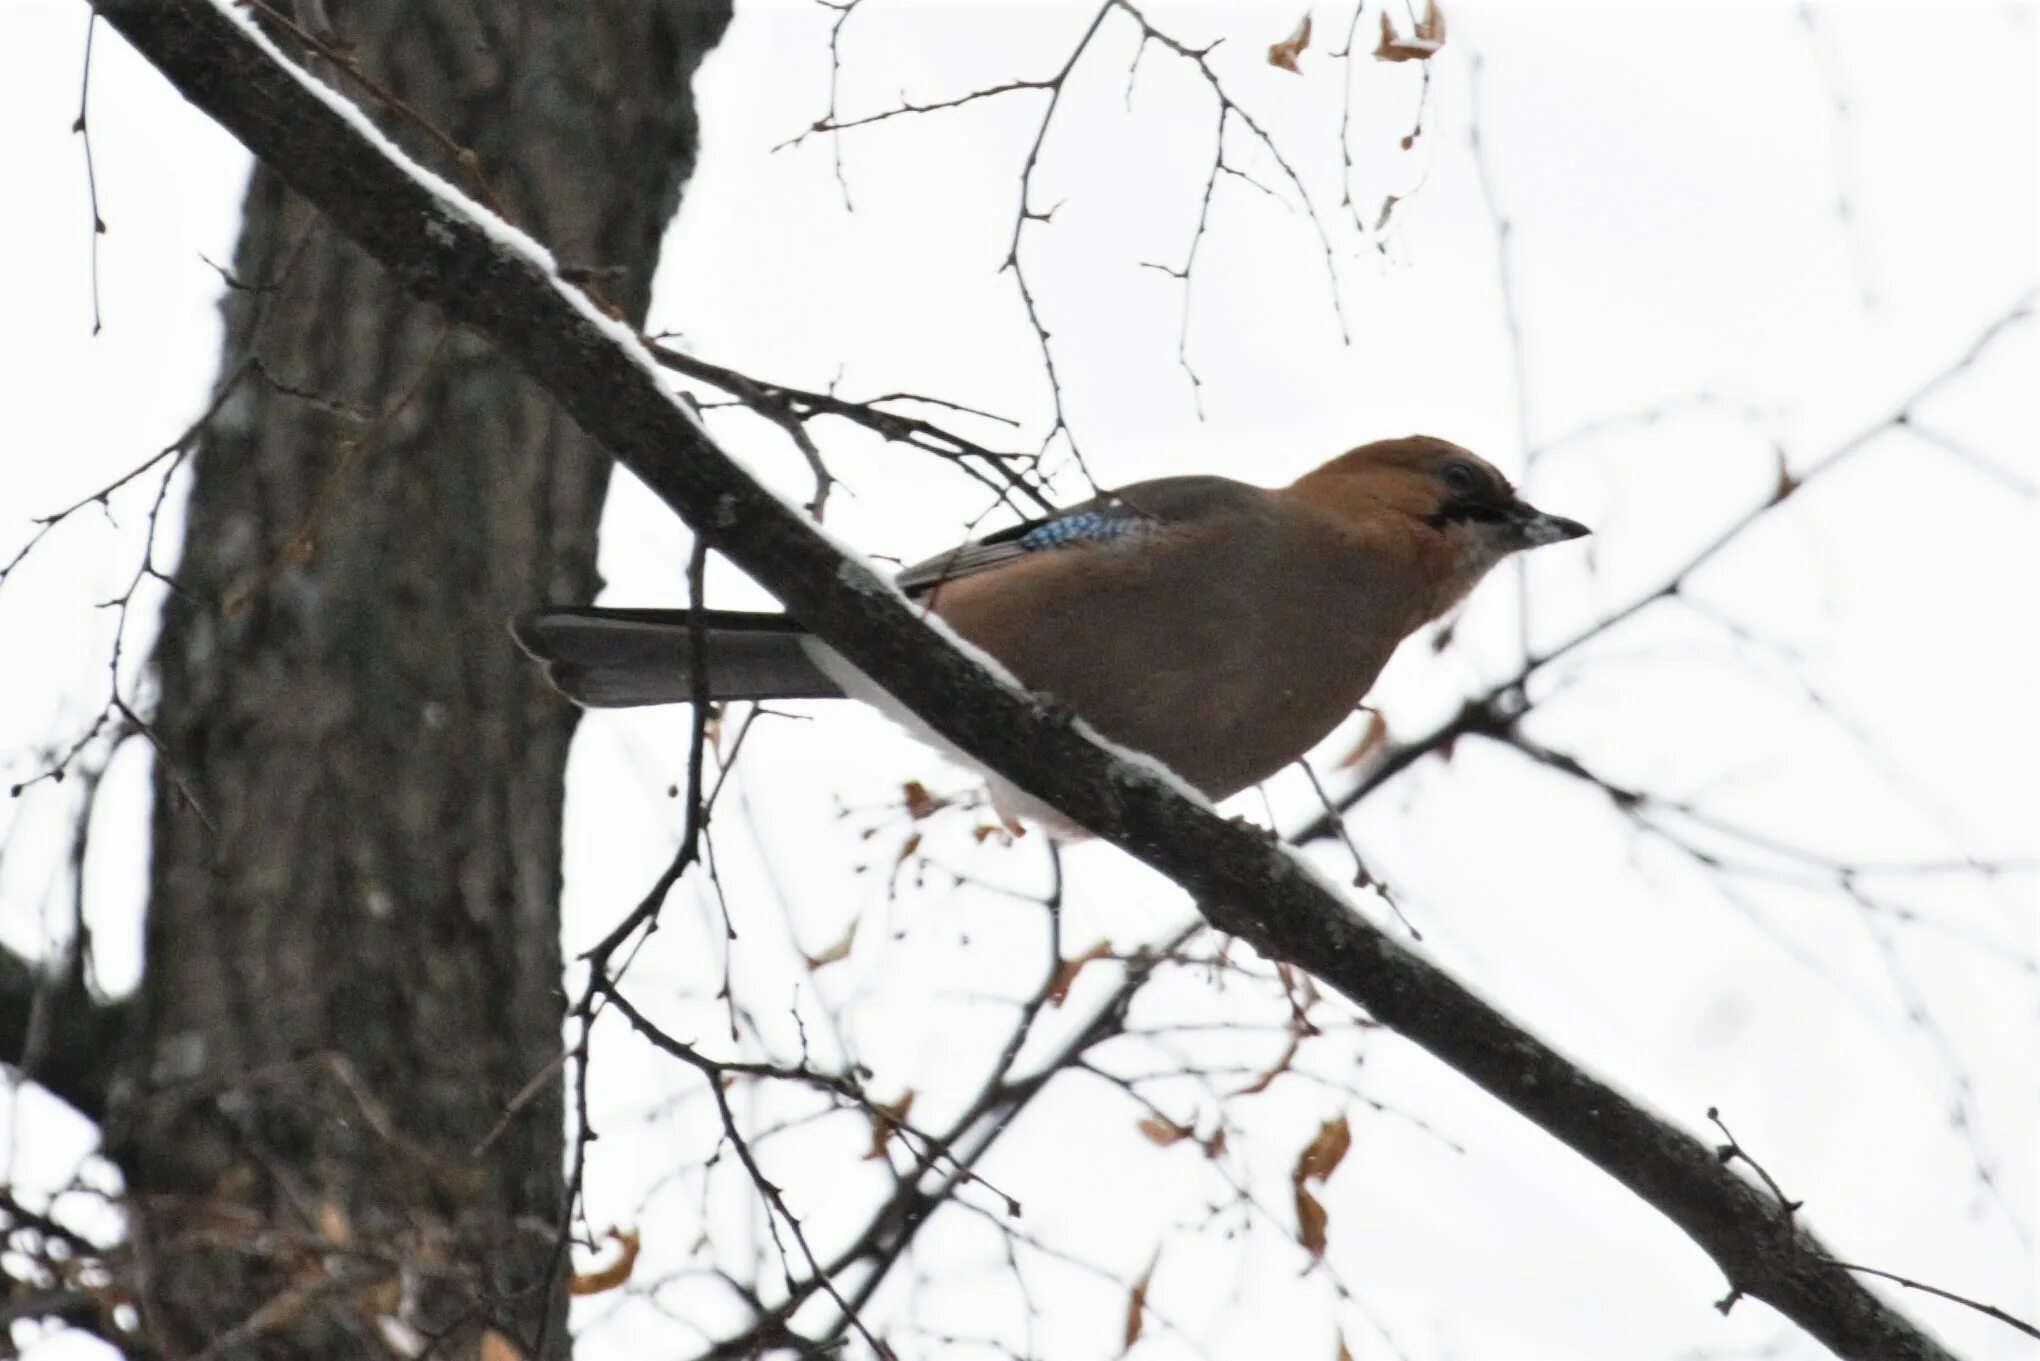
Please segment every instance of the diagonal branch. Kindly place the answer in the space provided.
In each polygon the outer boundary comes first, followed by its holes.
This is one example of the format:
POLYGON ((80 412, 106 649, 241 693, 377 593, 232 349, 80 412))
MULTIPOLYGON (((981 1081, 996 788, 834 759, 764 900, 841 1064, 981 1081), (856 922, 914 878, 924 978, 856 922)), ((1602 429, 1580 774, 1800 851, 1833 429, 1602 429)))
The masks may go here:
POLYGON ((1580 1153, 1677 1224, 1722 1268, 1732 1292, 1765 1300, 1841 1356, 1889 1361, 1948 1357, 1936 1341, 1860 1281, 1799 1222, 1783 1217, 1766 1193, 1719 1162, 1714 1149, 1603 1083, 1486 1004, 1427 958, 1371 926, 1305 862, 1255 829, 1223 818, 1153 763, 1098 742, 1082 724, 1027 695, 963 649, 883 580, 816 530, 799 511, 758 485, 708 438, 695 415, 669 392, 639 336, 568 282, 542 248, 405 159, 348 103, 294 68, 235 16, 208 0, 96 0, 99 13, 191 99, 415 291, 499 346, 591 434, 715 547, 780 598, 799 619, 946 737, 1035 796, 1173 878, 1201 903, 1208 919, 1274 958, 1306 968, 1580 1153))

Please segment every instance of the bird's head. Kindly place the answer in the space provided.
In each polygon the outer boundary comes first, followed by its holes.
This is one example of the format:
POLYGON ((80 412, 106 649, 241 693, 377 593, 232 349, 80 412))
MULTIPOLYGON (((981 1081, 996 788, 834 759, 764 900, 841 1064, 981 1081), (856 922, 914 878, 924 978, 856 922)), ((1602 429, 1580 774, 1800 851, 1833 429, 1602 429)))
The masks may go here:
POLYGON ((1498 469, 1464 448, 1438 438, 1420 435, 1368 443, 1332 460, 1299 479, 1289 490, 1337 514, 1391 524, 1431 546, 1440 577, 1437 613, 1457 602, 1497 563, 1516 551, 1578 538, 1591 532, 1578 522, 1542 511, 1522 499, 1498 469))

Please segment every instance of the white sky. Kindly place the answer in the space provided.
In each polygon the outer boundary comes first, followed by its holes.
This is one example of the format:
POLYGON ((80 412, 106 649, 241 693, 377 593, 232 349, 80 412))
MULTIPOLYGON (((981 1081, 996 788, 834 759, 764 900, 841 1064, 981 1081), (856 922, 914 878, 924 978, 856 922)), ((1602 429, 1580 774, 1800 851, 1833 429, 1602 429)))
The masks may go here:
MULTIPOLYGON (((1080 66, 1042 154, 1024 260, 1050 326, 1076 436, 1101 483, 1196 470, 1277 482, 1362 439, 1426 429, 1523 468, 1492 218, 1466 141, 1472 52, 1493 197, 1509 219, 1531 441, 1666 402, 1713 401, 1554 451, 1528 483, 1533 500, 1596 526, 1590 550, 1552 549, 1531 562, 1532 637, 1552 641, 1646 588, 1770 486, 1778 447, 1799 467, 1888 413, 2036 280, 2035 33, 2028 9, 1826 10, 1810 34, 1787 6, 1455 9, 1424 138, 1405 156, 1417 68, 1361 63, 1352 89, 1356 198, 1411 193, 1384 252, 1337 221, 1342 12, 1321 7, 1301 78, 1259 61, 1297 17, 1289 6, 1152 6, 1157 23, 1198 44, 1288 152, 1330 225, 1352 344, 1341 345, 1308 221, 1235 179, 1221 183, 1195 278, 1188 353, 1205 382, 1201 421, 1175 357, 1182 289, 1141 262, 1182 263, 1211 149, 1212 104, 1178 58, 1150 49, 1127 110, 1125 20, 1080 66)), ((1689 1125, 1715 1104, 1841 1253, 2032 1315, 2039 1190, 2032 879, 1881 884, 1922 923, 1872 918, 1835 899, 1718 882, 1628 831, 1595 795, 1468 744, 1383 791, 1355 827, 1452 967, 1546 1037, 1689 1125)), ((1648 612, 1581 657, 1532 730, 1600 771, 1835 855, 1887 859, 2030 855, 2040 815, 2030 585, 2039 566, 2032 501, 1919 441, 1889 436, 1695 579, 1708 606, 1801 653, 1799 669, 1871 743, 1809 710, 1788 666, 1674 609, 1648 612)), ((1354 1105, 1355 1150, 1323 1191, 1344 1304, 1264 1227, 1244 1245, 1187 1229, 1224 1190, 1193 1148, 1152 1149, 1117 1089, 1071 1080, 1030 1111, 986 1174, 1026 1204, 1026 1230, 1132 1278, 1164 1241, 1150 1299, 1215 1357, 1332 1357, 1341 1327, 1358 1355, 1433 1357, 1610 1358, 1818 1354, 1755 1304, 1718 1317, 1719 1276, 1684 1239, 1592 1170, 1404 1044, 1366 1042, 1365 1094, 1439 1133, 1354 1105)), ((855 212, 844 212, 826 141, 770 152, 822 111, 828 14, 790 2, 747 5, 700 77, 704 156, 668 245, 652 319, 706 357, 783 382, 933 393, 1045 425, 1045 386, 1003 257, 1039 95, 850 132, 840 145, 855 212)), ((31 526, 171 439, 201 406, 217 353, 212 260, 230 258, 245 157, 103 31, 91 91, 106 330, 91 337, 86 194, 74 137, 83 6, 31 0, 0 12, 0 126, 15 205, 0 221, 10 275, 0 371, 14 456, 0 463, 0 560, 31 526)), ((880 891, 904 826, 861 840, 834 808, 881 805, 908 779, 969 784, 872 714, 816 705, 816 722, 760 724, 743 761, 720 863, 740 932, 731 973, 777 1045, 793 996, 819 1032, 826 999, 879 1094, 915 1089, 917 1118, 960 1100, 1007 1016, 982 998, 1023 993, 1041 967, 1038 916, 980 892, 880 891), (785 942, 816 952, 865 917, 852 958, 808 979, 785 942)), ((131 574, 147 493, 54 534, 0 591, 0 760, 11 783, 91 719, 104 693, 109 597, 131 574)), ((599 936, 669 855, 685 717, 676 711, 592 718, 576 750, 568 821, 568 947, 599 936)), ((842 110, 852 114, 1054 70, 1088 17, 1084 5, 867 3, 845 28, 842 110)), ((595 1068, 605 1139, 591 1173, 592 1219, 645 1227, 645 1279, 684 1253, 702 1203, 698 1181, 645 1187, 713 1145, 699 1098, 656 1123, 630 1120, 687 1083, 619 1034, 595 1068)), ((837 429, 831 526, 871 551, 909 560, 944 546, 984 507, 974 483, 837 429)), ((1515 594, 1505 574, 1480 592, 1450 651, 1411 647, 1375 691, 1394 731, 1417 733, 1515 664, 1515 594)), ((69 787, 0 804, 0 935, 30 950, 63 922, 69 787)), ((2030 324, 1926 409, 2014 478, 2040 479, 2030 324)), ((966 1220, 930 1229, 917 1294, 881 1296, 880 1311, 971 1334, 1010 1326, 1016 1299, 990 1234, 966 1220)), ((98 814, 89 899, 109 986, 133 979, 146 809, 142 753, 126 754, 98 814)), ((683 889, 632 993, 686 1038, 720 1037, 718 909, 683 889)), ((1067 946, 1156 939, 1184 916, 1181 897, 1106 847, 1072 853, 1067 946)), ((772 1144, 774 1167, 820 1242, 852 1224, 876 1173, 850 1120, 772 1144)), ((1235 1107, 1234 1170, 1283 1216, 1288 1164, 1338 1096, 1288 1080, 1235 1107)), ((642 490, 618 488, 602 559, 615 602, 678 601, 686 536, 642 490)), ((1038 1355, 1115 1355, 1123 1290, 1040 1263, 1038 1355)), ((690 1356, 700 1341, 637 1300, 595 1300, 589 1356, 690 1356)), ((30 1094, 14 1108, 14 1177, 63 1176, 80 1131, 30 1094)), ((980 851, 959 819, 922 829, 941 860, 1033 887, 1040 847, 980 851)), ((1153 1016, 1267 1017, 1266 1000, 1182 976, 1157 993, 1153 1016)), ((2008 1329, 1916 1297, 1906 1303, 1967 1356, 2020 1355, 2008 1329)), ((736 415, 719 428, 775 485, 805 495, 800 458, 736 415)), ((710 1224, 726 1264, 755 1224, 739 1185, 717 1181, 710 1224)), ((713 1296, 678 1280, 660 1302, 713 1326, 713 1296)), ((1311 807, 1291 775, 1268 790, 1285 827, 1311 807)), ((769 603, 727 570, 711 578, 718 604, 769 603)), ((1189 1085, 1155 1092, 1183 1120, 1213 1113, 1189 1085)), ((1152 1329, 1141 1356, 1193 1355, 1189 1340, 1152 1329)), ((1276 171, 1239 140, 1237 161, 1265 184, 1276 171)), ((138 617, 126 643, 132 679, 149 631, 138 617)))

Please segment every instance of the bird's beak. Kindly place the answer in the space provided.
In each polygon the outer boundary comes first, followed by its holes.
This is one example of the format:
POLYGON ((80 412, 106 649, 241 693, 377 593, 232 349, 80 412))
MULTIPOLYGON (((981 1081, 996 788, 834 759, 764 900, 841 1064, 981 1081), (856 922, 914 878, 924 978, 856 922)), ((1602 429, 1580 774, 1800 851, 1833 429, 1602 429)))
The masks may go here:
POLYGON ((1525 547, 1535 547, 1566 541, 1587 535, 1591 532, 1588 527, 1573 520, 1543 512, 1525 502, 1518 500, 1511 506, 1509 517, 1525 547))

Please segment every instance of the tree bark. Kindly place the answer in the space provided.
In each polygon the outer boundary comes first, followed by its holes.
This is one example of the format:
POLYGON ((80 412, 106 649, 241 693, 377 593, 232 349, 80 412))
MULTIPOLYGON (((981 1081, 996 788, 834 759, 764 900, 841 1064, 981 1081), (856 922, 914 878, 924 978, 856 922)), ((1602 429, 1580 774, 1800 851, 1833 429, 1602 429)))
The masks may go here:
MULTIPOLYGON (((255 170, 225 310, 225 372, 257 360, 194 452, 185 545, 154 661, 161 687, 146 969, 107 1105, 107 1147, 128 1180, 148 1344, 170 1355, 297 1357, 380 1354, 378 1317, 401 1314, 427 1335, 455 1330, 435 1355, 471 1355, 491 1328, 540 1355, 566 1355, 555 1241, 564 1208, 563 1114, 557 1082, 524 1104, 479 1159, 473 1152, 562 1047, 559 822, 572 717, 505 642, 505 619, 536 601, 587 599, 596 589, 595 536, 610 463, 549 398, 476 335, 455 329, 261 167, 255 170)), ((384 130, 457 183, 475 179, 418 120, 474 154, 496 202, 635 319, 643 317, 660 240, 696 156, 691 73, 728 23, 729 0, 363 0, 297 8, 311 34, 416 113, 383 110, 384 130)), ((318 73, 361 97, 329 60, 318 73)))

